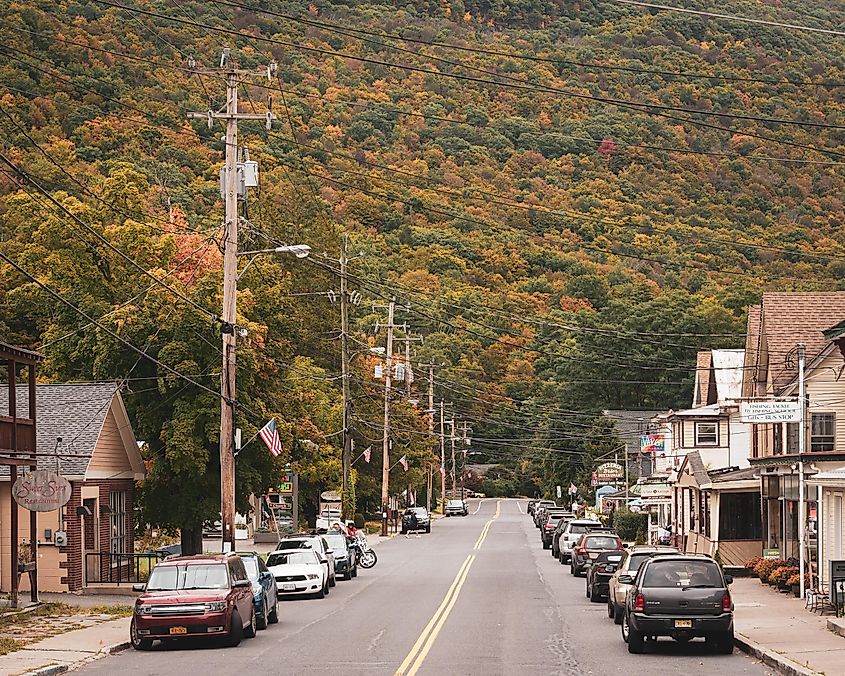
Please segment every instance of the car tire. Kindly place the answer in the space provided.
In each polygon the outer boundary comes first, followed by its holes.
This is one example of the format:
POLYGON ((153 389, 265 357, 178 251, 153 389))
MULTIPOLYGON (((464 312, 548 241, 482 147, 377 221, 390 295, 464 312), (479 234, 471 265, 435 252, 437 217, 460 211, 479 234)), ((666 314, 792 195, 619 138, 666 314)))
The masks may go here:
POLYGON ((725 632, 720 632, 706 637, 706 642, 712 645, 717 653, 729 655, 733 653, 734 647, 734 638, 732 630, 725 632))
POLYGON ((329 578, 329 586, 332 587, 336 586, 337 582, 336 577, 336 575, 333 575, 333 576, 329 578))
POLYGON ((432 533, 431 532, 431 526, 430 524, 426 526, 425 531, 428 534, 432 533))
POLYGON ((130 641, 133 649, 140 651, 147 651, 151 649, 153 644, 153 639, 141 638, 137 633, 134 617, 130 626, 130 641))
POLYGON ((264 605, 263 612, 255 618, 256 622, 256 626, 258 630, 265 630, 268 625, 268 617, 269 613, 268 609, 266 605, 266 596, 264 605))
POLYGON ((614 623, 620 626, 622 622, 622 618, 624 611, 624 609, 614 604, 614 616, 613 614, 614 623))
POLYGON ((321 599, 325 597, 327 593, 327 585, 323 584, 319 591, 314 594, 315 598, 321 599))
POLYGON ((641 654, 644 650, 644 635, 640 632, 631 629, 628 623, 627 615, 623 615, 622 624, 622 632, 623 640, 628 644, 628 652, 634 654, 641 654))
POLYGON ((268 624, 275 624, 279 622, 278 607, 278 598, 274 603, 272 608, 268 614, 268 624))
POLYGON ((257 634, 257 619, 254 607, 251 609, 250 622, 244 630, 244 636, 247 638, 254 638, 257 634))
POLYGON ((230 630, 226 642, 227 646, 232 647, 238 646, 242 642, 244 631, 242 621, 240 616, 237 610, 234 610, 230 620, 230 630))
POLYGON ((615 619, 615 607, 613 603, 609 600, 608 599, 607 606, 607 614, 608 618, 616 620, 615 619))
POLYGON ((602 598, 600 594, 595 593, 591 587, 590 600, 593 603, 600 603, 602 602, 602 598))

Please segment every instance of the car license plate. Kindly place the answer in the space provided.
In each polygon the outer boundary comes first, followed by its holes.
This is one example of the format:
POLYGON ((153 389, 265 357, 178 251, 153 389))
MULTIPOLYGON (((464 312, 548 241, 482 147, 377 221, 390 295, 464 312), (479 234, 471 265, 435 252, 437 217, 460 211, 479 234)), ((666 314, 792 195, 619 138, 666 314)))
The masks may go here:
POLYGON ((295 584, 290 583, 288 584, 283 584, 282 587, 283 591, 294 591, 295 589, 295 584))
POLYGON ((187 628, 182 626, 174 626, 169 629, 170 635, 183 635, 187 634, 187 628))
POLYGON ((674 628, 692 628, 692 620, 674 620, 674 628))

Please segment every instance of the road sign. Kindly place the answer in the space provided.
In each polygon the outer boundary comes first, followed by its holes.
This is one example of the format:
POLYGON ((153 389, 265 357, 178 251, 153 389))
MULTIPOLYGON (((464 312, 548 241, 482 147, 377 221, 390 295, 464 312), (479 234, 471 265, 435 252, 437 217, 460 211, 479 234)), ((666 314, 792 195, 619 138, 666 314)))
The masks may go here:
POLYGON ((54 472, 46 470, 35 470, 18 478, 12 489, 13 498, 17 504, 31 511, 46 512, 58 510, 68 502, 71 496, 71 487, 66 478, 54 472))
POLYGON ((759 424, 789 422, 800 422, 801 408, 798 401, 757 401, 753 402, 741 402, 739 406, 740 420, 745 423, 759 424))
POLYGON ((561 498, 562 496, 562 489, 560 485, 557 485, 556 488, 556 492, 557 498, 561 498))

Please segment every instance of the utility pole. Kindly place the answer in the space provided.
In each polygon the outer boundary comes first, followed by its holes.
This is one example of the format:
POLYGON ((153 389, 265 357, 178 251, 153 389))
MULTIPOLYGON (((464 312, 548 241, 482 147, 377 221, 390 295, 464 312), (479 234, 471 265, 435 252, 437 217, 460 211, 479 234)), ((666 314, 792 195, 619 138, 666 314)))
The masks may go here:
POLYGON ((456 471, 455 448, 455 421, 454 418, 450 420, 451 438, 451 495, 452 499, 456 499, 456 471))
POLYGON ((382 513, 382 536, 386 536, 388 525, 387 511, 389 498, 389 481, 390 459, 389 455, 390 435, 391 390, 393 361, 394 317, 395 301, 391 300, 388 305, 387 337, 386 350, 384 404, 382 484, 381 491, 382 513))
POLYGON ((462 425, 463 455, 462 470, 460 479, 461 485, 461 499, 465 500, 465 477, 466 469, 467 447, 469 443, 468 431, 472 431, 468 429, 468 424, 465 420, 462 425))
POLYGON ((803 598, 805 594, 805 546, 806 512, 805 495, 806 489, 803 458, 806 448, 806 422, 805 377, 805 346, 802 342, 797 345, 798 357, 798 374, 800 415, 799 438, 799 461, 798 465, 799 477, 798 530, 799 542, 799 597, 803 598))
POLYGON ((348 318, 347 255, 348 235, 344 234, 341 242, 340 265, 340 289, 342 388, 343 405, 342 420, 343 437, 342 462, 342 492, 343 518, 348 519, 354 516, 347 513, 351 506, 349 502, 350 490, 349 491, 351 464, 351 403, 349 377, 348 331, 349 331, 348 318))
POLYGON ((441 398, 440 407, 440 465, 441 487, 441 514, 445 513, 446 494, 445 465, 445 448, 444 425, 444 402, 441 398))
MULTIPOLYGON (((207 119, 211 129, 215 120, 224 120, 226 124, 224 169, 221 179, 221 187, 225 201, 223 305, 221 319, 223 358, 221 381, 221 413, 219 450, 221 478, 221 532, 223 552, 235 551, 235 469, 234 408, 236 401, 236 350, 237 326, 236 311, 239 208, 239 196, 246 197, 246 169, 240 176, 238 169, 238 121, 243 120, 262 120, 269 128, 274 117, 273 113, 257 114, 240 113, 238 109, 238 90, 242 80, 257 73, 237 69, 230 57, 230 50, 224 47, 219 68, 207 72, 218 77, 224 75, 226 82, 226 103, 223 110, 187 113, 191 119, 207 119), (244 179, 243 190, 239 184, 244 179)), ((268 77, 275 68, 273 63, 267 70, 268 77)))
MULTIPOLYGON (((428 398, 429 424, 429 431, 430 439, 434 439, 434 417, 435 413, 434 404, 434 383, 433 374, 434 364, 428 364, 429 373, 428 388, 428 398)), ((428 498, 427 510, 431 513, 431 495, 433 491, 433 475, 432 477, 433 464, 429 462, 428 482, 427 486, 428 498)))

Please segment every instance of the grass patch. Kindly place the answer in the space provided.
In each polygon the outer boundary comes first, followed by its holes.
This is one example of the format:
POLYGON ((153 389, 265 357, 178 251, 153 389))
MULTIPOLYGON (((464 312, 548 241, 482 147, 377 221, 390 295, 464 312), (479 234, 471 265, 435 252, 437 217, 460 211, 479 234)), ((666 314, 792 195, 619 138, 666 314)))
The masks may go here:
POLYGON ((0 638, 0 655, 5 655, 22 649, 27 644, 24 642, 16 639, 6 638, 0 638))
POLYGON ((116 617, 130 617, 133 612, 133 607, 126 605, 102 605, 89 608, 79 608, 78 610, 82 613, 87 613, 103 615, 110 615, 116 617))

